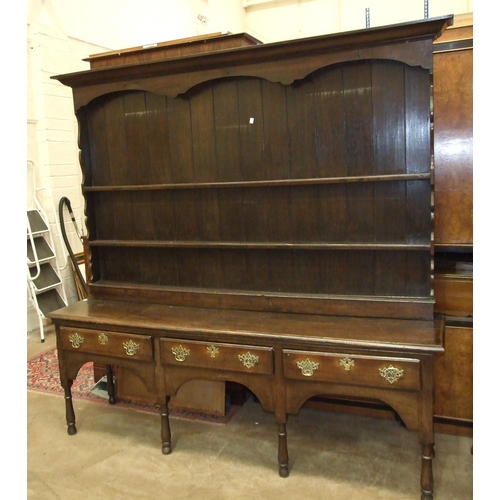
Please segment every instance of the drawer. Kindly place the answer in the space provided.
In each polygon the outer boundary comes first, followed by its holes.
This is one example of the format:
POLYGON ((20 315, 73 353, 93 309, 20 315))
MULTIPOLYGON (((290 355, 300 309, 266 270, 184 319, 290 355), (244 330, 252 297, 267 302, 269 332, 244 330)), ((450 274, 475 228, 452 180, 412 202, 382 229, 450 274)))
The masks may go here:
POLYGON ((234 344, 214 343, 199 341, 188 341, 179 339, 163 338, 160 341, 161 362, 165 364, 172 365, 179 365, 199 368, 265 374, 272 374, 274 370, 273 349, 269 348, 234 344))
POLYGON ((77 350, 82 352, 137 360, 142 361, 149 361, 153 359, 152 337, 148 335, 129 334, 109 331, 78 328, 74 328, 60 327, 60 344, 63 349, 70 350, 77 350))
POLYGON ((442 275, 436 274, 434 283, 435 293, 435 312, 457 316, 463 316, 465 317, 473 315, 473 280, 471 276, 465 277, 463 276, 459 277, 447 275, 442 275))
POLYGON ((420 363, 418 359, 384 357, 346 354, 309 352, 305 351, 283 350, 284 362, 284 376, 288 379, 308 380, 335 383, 349 385, 359 385, 388 388, 420 390, 420 363))

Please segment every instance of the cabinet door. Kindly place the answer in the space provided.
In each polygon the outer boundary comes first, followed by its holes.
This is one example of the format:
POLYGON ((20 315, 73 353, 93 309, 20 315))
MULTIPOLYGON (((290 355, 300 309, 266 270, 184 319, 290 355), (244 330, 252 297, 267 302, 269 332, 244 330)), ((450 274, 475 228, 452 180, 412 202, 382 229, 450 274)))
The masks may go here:
POLYGON ((470 36, 469 40, 462 41, 469 46, 459 50, 451 50, 434 53, 434 141, 435 163, 435 242, 439 245, 471 245, 473 241, 473 112, 473 69, 472 26, 470 30, 461 32, 462 37, 470 36))
POLYGON ((473 414, 473 328, 447 326, 445 333, 445 354, 435 357, 435 407, 434 412, 435 416, 472 422, 473 414))

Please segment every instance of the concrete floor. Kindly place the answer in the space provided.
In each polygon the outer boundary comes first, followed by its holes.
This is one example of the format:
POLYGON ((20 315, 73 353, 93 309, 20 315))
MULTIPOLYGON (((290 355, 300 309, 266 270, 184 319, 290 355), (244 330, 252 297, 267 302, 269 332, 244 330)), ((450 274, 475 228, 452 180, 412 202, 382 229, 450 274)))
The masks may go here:
MULTIPOLYGON (((78 433, 74 436, 67 435, 63 397, 27 392, 27 498, 34 500, 74 500, 94 498, 99 500, 144 499, 236 500, 243 499, 302 500, 306 499, 373 500, 416 500, 420 498, 420 452, 417 434, 402 427, 397 421, 332 413, 303 408, 297 416, 290 416, 287 425, 291 475, 285 479, 279 477, 277 463, 277 429, 272 415, 264 412, 258 403, 249 400, 226 426, 172 419, 173 453, 167 456, 161 454, 159 417, 119 408, 74 400, 78 433)), ((435 500, 472 500, 473 457, 471 453, 472 438, 436 433, 434 466, 435 500)), ((46 341, 41 344, 38 332, 28 335, 28 357, 55 345, 54 331, 49 328, 46 332, 46 341)))

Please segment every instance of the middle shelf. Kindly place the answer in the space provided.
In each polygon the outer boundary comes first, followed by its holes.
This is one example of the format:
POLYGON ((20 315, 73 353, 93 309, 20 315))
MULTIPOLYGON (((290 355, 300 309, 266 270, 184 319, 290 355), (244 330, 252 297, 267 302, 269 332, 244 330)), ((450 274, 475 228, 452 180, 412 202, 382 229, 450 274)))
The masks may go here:
POLYGON ((419 251, 432 249, 430 242, 396 243, 364 243, 360 242, 354 243, 346 243, 282 242, 248 242, 226 241, 169 241, 147 240, 96 240, 88 242, 90 247, 131 247, 154 248, 211 248, 218 249, 281 250, 377 250, 385 251, 400 250, 412 250, 419 251))
POLYGON ((187 182, 155 184, 100 185, 82 187, 84 192, 113 191, 142 191, 165 190, 194 189, 246 188, 262 187, 300 186, 357 183, 378 183, 383 182, 406 181, 429 180, 432 178, 430 172, 415 173, 407 173, 403 174, 399 173, 377 175, 373 174, 369 175, 354 176, 354 175, 335 177, 293 178, 257 180, 228 181, 210 182, 187 182))

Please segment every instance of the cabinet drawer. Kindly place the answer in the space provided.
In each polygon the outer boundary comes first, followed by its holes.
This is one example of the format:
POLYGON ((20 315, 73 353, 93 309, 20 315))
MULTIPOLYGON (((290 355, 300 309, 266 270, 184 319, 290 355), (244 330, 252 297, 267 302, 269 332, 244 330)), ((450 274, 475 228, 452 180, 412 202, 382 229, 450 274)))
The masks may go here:
POLYGON ((60 332, 60 336, 61 348, 69 350, 78 350, 83 352, 137 360, 142 361, 151 361, 153 357, 152 339, 151 336, 145 335, 129 334, 100 330, 61 327, 60 332))
POLYGON ((398 358, 357 355, 321 353, 304 351, 284 350, 284 378, 318 381, 350 385, 362 385, 380 387, 388 387, 420 390, 420 368, 418 359, 398 358))
POLYGON ((435 287, 435 296, 436 300, 435 307, 435 312, 457 316, 457 315, 466 317, 473 315, 473 280, 471 276, 467 277, 457 277, 446 275, 442 275, 436 274, 434 285, 435 287))
POLYGON ((221 370, 266 374, 273 374, 273 348, 268 348, 233 344, 213 343, 198 341, 188 341, 179 339, 161 338, 160 343, 161 360, 164 364, 221 370))

